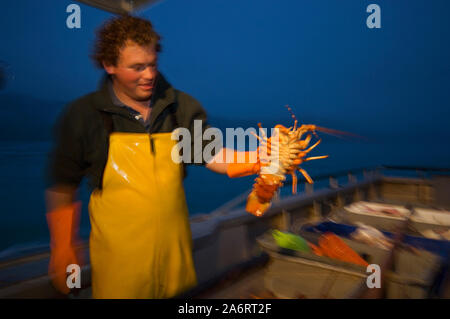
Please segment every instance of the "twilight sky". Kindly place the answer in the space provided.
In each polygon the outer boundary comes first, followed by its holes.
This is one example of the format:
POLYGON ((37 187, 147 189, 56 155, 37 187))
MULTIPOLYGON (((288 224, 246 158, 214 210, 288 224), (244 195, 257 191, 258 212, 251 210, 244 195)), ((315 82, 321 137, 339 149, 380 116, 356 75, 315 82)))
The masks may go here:
MULTIPOLYGON (((372 137, 381 134, 390 135, 434 131, 430 136, 438 138, 443 135, 449 136, 447 127, 450 116, 450 20, 448 16, 450 4, 449 0, 370 0, 288 0, 273 1, 263 0, 164 0, 138 14, 150 19, 162 37, 163 51, 160 58, 160 69, 174 86, 192 95, 201 102, 211 117, 246 120, 255 123, 276 118, 289 126, 290 118, 283 105, 290 104, 300 120, 347 130, 372 137), (369 29, 366 25, 367 5, 377 3, 381 9, 381 29, 369 29)), ((0 52, 0 60, 8 63, 13 76, 1 94, 21 94, 40 99, 67 102, 95 89, 102 72, 95 68, 89 58, 95 30, 110 14, 74 1, 62 0, 22 0, 4 2, 0 14, 0 30, 2 41, 0 52), (66 6, 76 2, 81 8, 81 29, 67 29, 66 24, 66 6)))

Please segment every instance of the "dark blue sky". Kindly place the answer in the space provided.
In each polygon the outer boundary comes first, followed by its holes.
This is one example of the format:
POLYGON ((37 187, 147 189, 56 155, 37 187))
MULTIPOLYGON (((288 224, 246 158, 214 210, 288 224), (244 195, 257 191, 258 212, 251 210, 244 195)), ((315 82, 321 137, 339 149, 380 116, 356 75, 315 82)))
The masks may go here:
MULTIPOLYGON (((295 1, 243 0, 165 0, 139 14, 150 19, 162 37, 163 50, 160 61, 160 69, 174 86, 189 93, 202 102, 210 116, 242 119, 257 122, 273 118, 285 119, 285 125, 290 125, 290 118, 283 105, 292 104, 298 119, 373 136, 379 131, 388 135, 406 131, 429 131, 434 128, 432 136, 450 135, 447 127, 450 116, 450 18, 450 1, 446 0, 301 0, 295 1), (376 2, 381 8, 381 29, 369 29, 366 25, 366 6, 376 2)), ((9 62, 15 78, 2 93, 19 93, 46 100, 68 101, 95 89, 102 72, 93 66, 89 58, 95 29, 112 14, 81 4, 81 29, 67 29, 66 24, 66 7, 76 1, 58 0, 22 0, 3 3, 0 18, 1 47, 0 60, 9 62)))

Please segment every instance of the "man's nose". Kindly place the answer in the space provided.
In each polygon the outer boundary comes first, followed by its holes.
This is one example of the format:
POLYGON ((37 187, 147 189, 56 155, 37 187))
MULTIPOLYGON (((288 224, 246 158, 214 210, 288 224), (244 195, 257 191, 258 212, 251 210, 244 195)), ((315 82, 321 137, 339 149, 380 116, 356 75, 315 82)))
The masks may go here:
POLYGON ((147 80, 153 80, 156 74, 156 68, 155 68, 151 66, 147 66, 143 72, 143 78, 147 80))

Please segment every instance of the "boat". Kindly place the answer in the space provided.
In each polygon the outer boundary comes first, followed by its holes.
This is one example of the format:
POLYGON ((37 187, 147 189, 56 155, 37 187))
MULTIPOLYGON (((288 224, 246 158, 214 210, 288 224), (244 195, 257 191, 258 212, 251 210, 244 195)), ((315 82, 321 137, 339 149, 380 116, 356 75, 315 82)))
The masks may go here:
MULTIPOLYGON (((198 286, 176 298, 234 299, 239 298, 360 298, 369 297, 373 290, 366 287, 366 276, 362 269, 341 261, 310 260, 299 252, 278 249, 267 244, 271 230, 296 232, 327 223, 352 227, 359 221, 369 222, 371 218, 385 223, 392 232, 397 228, 391 226, 400 220, 397 215, 388 222, 379 214, 360 213, 359 220, 354 212, 355 207, 363 205, 389 207, 396 207, 398 211, 419 211, 414 220, 409 214, 407 226, 401 233, 414 243, 426 241, 425 248, 418 247, 422 254, 415 254, 416 261, 431 265, 433 276, 422 279, 412 276, 399 275, 387 268, 388 277, 395 287, 388 296, 377 296, 384 298, 450 298, 450 274, 449 270, 450 241, 435 238, 417 225, 434 225, 442 232, 450 227, 444 223, 434 222, 436 213, 448 218, 450 214, 450 203, 447 195, 450 189, 450 169, 444 168, 407 167, 386 165, 345 171, 313 177, 315 184, 305 184, 305 191, 294 195, 290 194, 279 196, 268 211, 261 217, 256 217, 245 211, 244 206, 249 190, 208 214, 193 216, 190 220, 194 245, 194 258, 198 279, 198 286), (329 281, 315 281, 310 283, 309 290, 304 287, 294 295, 287 293, 286 278, 290 285, 299 281, 294 277, 302 272, 306 264, 317 273, 324 267, 332 272, 360 278, 347 290, 345 295, 333 294, 330 281, 333 275, 328 275, 329 281), (321 182, 328 185, 318 189, 312 187, 321 182), (352 216, 343 218, 342 211, 352 216), (435 287, 439 278, 439 288, 435 287), (313 295, 319 291, 321 295, 313 295)), ((12 259, 0 261, 0 298, 68 298, 57 293, 50 283, 47 273, 49 249, 12 259)), ((70 294, 69 298, 90 298, 90 268, 88 264, 81 269, 81 288, 70 294)), ((84 253, 88 259, 88 244, 83 243, 84 253)), ((392 255, 387 250, 381 261, 392 255)), ((284 183, 285 190, 290 189, 290 183, 284 183)), ((348 243, 352 242, 347 238, 343 238, 348 243)))
MULTIPOLYGON (((175 298, 233 299, 240 298, 450 298, 449 243, 442 235, 450 229, 445 221, 450 214, 450 169, 383 165, 342 171, 313 177, 315 184, 305 184, 303 192, 293 195, 289 192, 290 184, 286 183, 270 209, 260 218, 245 212, 245 202, 250 190, 231 200, 208 214, 193 216, 190 220, 194 246, 193 254, 199 285, 175 298), (376 257, 385 267, 390 288, 386 295, 376 294, 380 291, 367 288, 365 269, 349 263, 283 248, 275 245, 270 233, 275 230, 301 234, 310 241, 315 241, 320 234, 311 230, 319 230, 325 226, 338 229, 343 241, 356 252, 365 251, 376 257), (394 249, 381 251, 344 236, 342 232, 362 222, 396 235, 399 243, 409 242, 409 246, 417 249, 416 254, 400 253, 394 249), (413 276, 404 273, 398 274, 399 266, 405 259, 410 265, 427 265, 426 277, 419 278, 425 266, 421 266, 413 276), (406 216, 383 216, 378 207, 384 207, 391 212, 406 212, 406 216), (303 280, 313 273, 315 280, 303 280), (313 185, 327 184, 319 189, 313 185), (445 219, 442 224, 436 220, 441 218, 445 219), (360 213, 365 206, 366 212, 360 213)), ((84 299, 91 297, 89 262, 81 269, 81 287, 67 296, 59 294, 52 286, 47 273, 50 253, 47 246, 13 257, 0 260, 0 298, 61 298, 84 299)), ((158 1, 146 0, 80 0, 78 1, 112 13, 119 14, 133 12, 158 1)), ((87 242, 81 244, 87 263, 89 260, 89 247, 87 242)))

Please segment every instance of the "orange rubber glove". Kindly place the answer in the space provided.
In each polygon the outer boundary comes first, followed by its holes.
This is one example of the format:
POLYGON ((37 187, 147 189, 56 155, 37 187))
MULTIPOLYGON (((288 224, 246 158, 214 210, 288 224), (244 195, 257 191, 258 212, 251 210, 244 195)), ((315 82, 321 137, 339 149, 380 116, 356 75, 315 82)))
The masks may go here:
POLYGON ((69 264, 77 264, 81 267, 82 259, 76 246, 79 244, 78 235, 80 208, 81 203, 77 202, 70 205, 68 205, 46 214, 47 220, 49 226, 51 241, 51 253, 49 267, 49 274, 53 284, 57 290, 64 294, 68 294, 70 291, 66 284, 67 276, 66 269, 69 264))
POLYGON ((244 152, 245 158, 243 163, 238 163, 238 152, 234 152, 234 161, 228 164, 227 169, 227 173, 228 177, 233 178, 242 177, 258 173, 260 169, 261 165, 259 159, 259 155, 256 162, 252 163, 250 161, 250 155, 254 152, 244 152))

